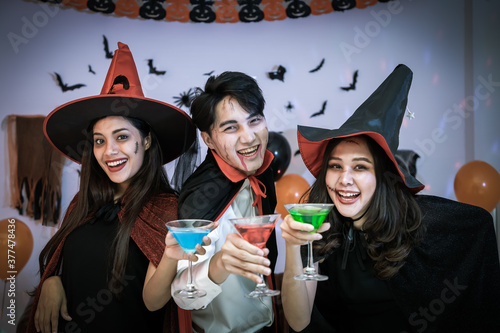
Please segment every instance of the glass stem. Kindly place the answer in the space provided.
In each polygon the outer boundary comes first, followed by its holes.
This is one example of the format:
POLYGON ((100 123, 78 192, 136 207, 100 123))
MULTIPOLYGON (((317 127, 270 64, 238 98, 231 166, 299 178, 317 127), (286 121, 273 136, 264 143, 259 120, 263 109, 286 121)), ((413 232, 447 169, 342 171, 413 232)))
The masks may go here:
POLYGON ((190 260, 188 260, 188 281, 186 287, 187 290, 192 291, 195 289, 192 279, 192 261, 190 260))
POLYGON ((304 273, 309 274, 314 274, 316 273, 315 269, 313 265, 313 254, 312 241, 308 241, 308 264, 306 268, 304 269, 304 273))
POLYGON ((266 289, 267 286, 265 281, 264 278, 263 274, 259 273, 260 278, 262 279, 262 283, 258 283, 256 286, 256 289, 266 289))

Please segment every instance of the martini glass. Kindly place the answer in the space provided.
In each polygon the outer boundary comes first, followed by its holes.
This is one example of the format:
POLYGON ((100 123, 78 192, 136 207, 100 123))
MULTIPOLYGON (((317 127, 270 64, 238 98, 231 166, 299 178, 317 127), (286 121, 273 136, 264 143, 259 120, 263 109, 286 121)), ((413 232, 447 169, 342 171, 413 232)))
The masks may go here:
MULTIPOLYGON (((238 231, 242 238, 261 249, 265 249, 266 243, 274 228, 278 219, 282 215, 278 214, 274 214, 270 215, 267 215, 251 217, 233 218, 230 220, 238 231)), ((268 296, 276 296, 280 294, 281 291, 269 289, 266 284, 263 275, 259 273, 263 283, 258 283, 253 291, 245 295, 248 298, 252 298, 268 296)))
MULTIPOLYGON (((202 240, 213 228, 214 222, 208 220, 196 219, 183 219, 171 221, 166 223, 167 228, 173 235, 179 244, 187 254, 196 252, 195 246, 198 244, 202 244, 202 240)), ((194 285, 192 279, 192 261, 188 259, 188 281, 186 287, 180 290, 176 290, 173 294, 185 298, 189 298, 193 299, 202 297, 206 295, 206 290, 197 289, 194 285)))
MULTIPOLYGON (((334 205, 332 204, 320 204, 308 203, 306 204, 288 204, 284 205, 295 221, 312 224, 314 226, 314 230, 309 232, 316 232, 332 209, 334 205)), ((323 275, 318 274, 313 264, 313 258, 312 241, 308 241, 308 262, 307 267, 305 267, 301 275, 294 276, 294 279, 308 281, 306 280, 323 281, 328 280, 328 277, 323 275)))

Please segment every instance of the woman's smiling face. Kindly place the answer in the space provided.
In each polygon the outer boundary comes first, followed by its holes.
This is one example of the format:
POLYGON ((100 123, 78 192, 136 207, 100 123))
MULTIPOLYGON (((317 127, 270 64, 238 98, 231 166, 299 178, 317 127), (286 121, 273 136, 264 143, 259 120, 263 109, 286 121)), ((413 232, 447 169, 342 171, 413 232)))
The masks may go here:
POLYGON ((98 163, 108 176, 111 181, 119 185, 120 192, 123 192, 128 186, 132 177, 138 172, 143 163, 144 155, 150 144, 150 137, 142 138, 138 129, 131 124, 126 118, 118 116, 109 116, 96 122, 93 129, 93 153, 98 163))
MULTIPOLYGON (((369 149, 365 138, 361 137, 351 137, 343 140, 333 149, 330 155, 325 180, 329 194, 336 208, 341 215, 354 219, 361 217, 368 208, 375 191, 377 185, 376 180, 374 160, 372 155, 369 149)), ((360 229, 365 220, 361 219, 353 224, 360 229)))
POLYGON ((250 114, 240 106, 236 100, 230 97, 226 97, 216 105, 216 111, 215 120, 209 132, 201 132, 202 137, 208 147, 216 152, 226 163, 239 170, 247 175, 252 175, 262 166, 268 141, 268 132, 266 120, 262 115, 256 114, 250 114))

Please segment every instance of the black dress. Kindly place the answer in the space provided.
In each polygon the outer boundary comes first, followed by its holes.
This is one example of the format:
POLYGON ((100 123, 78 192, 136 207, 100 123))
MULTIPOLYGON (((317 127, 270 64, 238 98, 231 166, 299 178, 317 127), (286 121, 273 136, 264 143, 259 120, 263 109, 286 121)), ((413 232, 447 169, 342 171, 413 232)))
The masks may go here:
POLYGON ((134 242, 130 239, 126 271, 121 283, 114 286, 110 284, 113 259, 110 250, 112 244, 120 223, 116 216, 116 207, 110 206, 105 210, 115 210, 113 214, 103 214, 98 218, 77 228, 68 236, 63 248, 62 261, 62 281, 67 297, 68 311, 73 320, 69 322, 60 319, 59 332, 87 332, 91 333, 106 332, 162 332, 164 311, 160 310, 151 313, 145 306, 142 297, 142 292, 149 261, 134 242))
POLYGON ((348 249, 343 249, 329 256, 320 265, 320 272, 330 277, 326 282, 318 282, 315 300, 315 307, 311 323, 305 332, 335 332, 342 333, 346 332, 361 333, 399 333, 411 330, 403 313, 398 306, 386 282, 375 277, 372 267, 372 262, 369 258, 363 245, 362 233, 354 230, 352 243, 348 249))

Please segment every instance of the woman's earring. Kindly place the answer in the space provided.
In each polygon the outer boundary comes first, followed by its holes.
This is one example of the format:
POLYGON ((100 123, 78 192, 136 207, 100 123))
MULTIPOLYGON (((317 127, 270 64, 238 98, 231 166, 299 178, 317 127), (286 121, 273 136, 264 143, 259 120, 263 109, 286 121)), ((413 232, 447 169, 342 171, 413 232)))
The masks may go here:
POLYGON ((149 133, 148 135, 145 139, 145 150, 148 150, 151 144, 151 136, 149 133))

